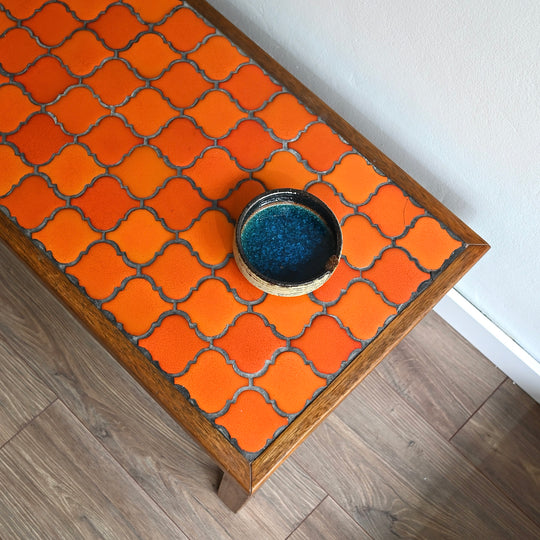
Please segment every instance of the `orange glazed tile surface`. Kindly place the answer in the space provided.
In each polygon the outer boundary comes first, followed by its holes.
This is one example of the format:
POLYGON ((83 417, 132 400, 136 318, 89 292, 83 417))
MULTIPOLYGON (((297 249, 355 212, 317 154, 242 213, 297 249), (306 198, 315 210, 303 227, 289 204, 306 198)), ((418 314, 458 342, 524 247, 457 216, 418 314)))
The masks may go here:
POLYGON ((147 357, 158 370, 250 461, 260 454, 380 333, 465 247, 463 242, 392 181, 379 173, 361 154, 185 2, 161 0, 92 1, 7 0, 0 7, 0 208, 147 357), (304 189, 324 200, 336 214, 343 231, 343 255, 336 271, 325 285, 307 296, 284 298, 270 296, 253 287, 242 277, 232 257, 232 237, 235 221, 248 201, 263 191, 280 187, 304 189))

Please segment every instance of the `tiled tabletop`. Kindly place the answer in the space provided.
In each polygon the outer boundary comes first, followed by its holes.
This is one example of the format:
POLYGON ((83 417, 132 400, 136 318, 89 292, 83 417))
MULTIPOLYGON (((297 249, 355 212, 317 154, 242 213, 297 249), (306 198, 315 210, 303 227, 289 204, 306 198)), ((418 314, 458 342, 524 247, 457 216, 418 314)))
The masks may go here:
POLYGON ((185 2, 132 0, 110 4, 109 0, 51 2, 6 0, 0 10, 0 208, 144 354, 247 460, 254 460, 405 307, 430 285, 466 246, 464 241, 385 175, 261 67, 185 2), (315 293, 295 298, 272 297, 254 288, 240 274, 231 255, 234 224, 245 204, 262 191, 280 187, 303 188, 329 204, 343 227, 343 256, 333 277, 315 293))

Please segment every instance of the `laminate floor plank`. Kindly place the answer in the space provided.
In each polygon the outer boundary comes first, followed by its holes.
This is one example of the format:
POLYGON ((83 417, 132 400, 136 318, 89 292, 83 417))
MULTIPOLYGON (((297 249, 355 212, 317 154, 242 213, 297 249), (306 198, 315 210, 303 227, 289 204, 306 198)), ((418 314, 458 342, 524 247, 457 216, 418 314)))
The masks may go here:
POLYGON ((185 537, 166 515, 87 431, 60 401, 56 401, 5 445, 0 451, 0 538, 136 538, 147 537, 168 539, 185 537))
POLYGON ((371 539, 372 537, 365 532, 331 497, 326 497, 322 502, 291 535, 288 540, 311 540, 315 539, 334 540, 358 540, 371 539))
POLYGON ((29 358, 33 367, 76 416, 149 495, 191 539, 202 538, 286 538, 327 495, 309 475, 287 463, 263 486, 237 515, 230 512, 216 495, 220 472, 216 465, 139 385, 80 325, 13 255, 6 253, 7 261, 0 255, 0 275, 13 275, 13 282, 9 290, 0 291, 0 305, 9 306, 6 324, 8 346, 19 354, 29 358))
POLYGON ((451 442, 495 484, 513 500, 540 526, 540 405, 508 379, 486 402, 452 438, 451 442))
POLYGON ((410 405, 448 439, 455 433, 505 379, 505 375, 451 327, 437 313, 431 312, 416 327, 385 359, 376 369, 377 373, 410 405))
POLYGON ((540 537, 540 529, 513 504, 466 459, 393 391, 378 374, 372 373, 361 384, 297 451, 292 459, 316 478, 323 489, 374 538, 406 537, 411 538, 507 538, 536 539, 540 537))
POLYGON ((1 336, 4 334, 0 310, 0 448, 25 425, 56 399, 56 395, 43 382, 27 365, 25 361, 19 355, 13 354, 1 336))

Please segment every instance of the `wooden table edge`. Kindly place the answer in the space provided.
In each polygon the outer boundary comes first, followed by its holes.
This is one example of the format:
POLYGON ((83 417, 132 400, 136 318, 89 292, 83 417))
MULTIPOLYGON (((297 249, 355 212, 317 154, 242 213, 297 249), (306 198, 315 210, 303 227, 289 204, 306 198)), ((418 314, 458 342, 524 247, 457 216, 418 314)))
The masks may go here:
POLYGON ((430 213, 462 238, 467 245, 451 264, 362 352, 362 362, 352 362, 306 409, 280 436, 251 463, 201 414, 184 397, 149 361, 112 322, 108 321, 95 305, 67 278, 65 274, 18 229, 4 213, 0 212, 0 236, 17 255, 29 266, 53 293, 61 300, 120 363, 148 392, 208 453, 237 484, 247 497, 257 490, 268 477, 320 423, 328 415, 476 262, 490 248, 486 242, 348 123, 241 31, 204 0, 190 0, 189 4, 228 37, 273 77, 304 102, 312 112, 319 116, 384 175, 401 187, 430 213))
POLYGON ((265 451, 252 462, 252 492, 256 491, 263 483, 294 451, 309 435, 317 427, 414 327, 473 265, 482 257, 489 248, 489 244, 474 244, 466 247, 440 275, 432 285, 420 294, 360 353, 362 357, 360 361, 353 360, 303 412, 272 443, 265 451))
POLYGON ((37 276, 76 317, 105 348, 170 415, 182 427, 199 443, 224 471, 230 474, 246 491, 251 492, 251 475, 250 464, 212 424, 201 414, 188 401, 166 377, 159 372, 136 346, 111 322, 104 315, 28 237, 0 211, 0 237, 17 256, 30 267, 37 276))

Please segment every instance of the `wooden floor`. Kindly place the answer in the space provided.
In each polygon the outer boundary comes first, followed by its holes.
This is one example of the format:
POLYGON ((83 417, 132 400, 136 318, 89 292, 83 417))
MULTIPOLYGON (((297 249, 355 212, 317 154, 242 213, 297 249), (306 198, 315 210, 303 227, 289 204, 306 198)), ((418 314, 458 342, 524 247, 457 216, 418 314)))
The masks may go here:
POLYGON ((229 512, 215 495, 220 474, 216 466, 162 410, 77 323, 4 246, 0 244, 0 538, 132 538, 337 539, 387 538, 540 539, 540 407, 435 315, 431 313, 290 458, 237 515, 229 512))

